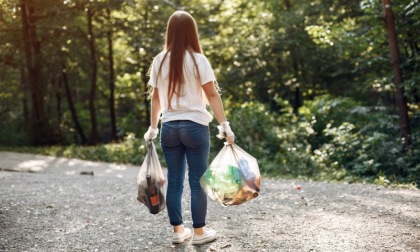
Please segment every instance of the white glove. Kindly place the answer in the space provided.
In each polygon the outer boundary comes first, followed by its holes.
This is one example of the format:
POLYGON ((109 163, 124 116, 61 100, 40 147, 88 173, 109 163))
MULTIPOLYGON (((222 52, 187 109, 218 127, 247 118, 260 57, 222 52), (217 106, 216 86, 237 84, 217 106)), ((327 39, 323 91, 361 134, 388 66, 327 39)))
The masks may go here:
POLYGON ((159 130, 158 128, 154 129, 150 126, 149 125, 148 131, 144 134, 144 138, 146 142, 156 138, 157 134, 158 136, 159 130))
POLYGON ((225 121, 218 126, 217 127, 219 130, 219 134, 216 136, 220 139, 221 139, 225 138, 228 144, 233 144, 234 142, 234 134, 231 129, 229 125, 229 122, 225 121))

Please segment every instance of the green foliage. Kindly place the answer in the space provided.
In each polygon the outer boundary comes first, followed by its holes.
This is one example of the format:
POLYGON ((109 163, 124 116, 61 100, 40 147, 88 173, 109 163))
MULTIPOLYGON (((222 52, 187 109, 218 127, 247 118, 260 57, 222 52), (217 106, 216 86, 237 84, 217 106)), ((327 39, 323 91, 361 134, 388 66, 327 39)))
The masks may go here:
MULTIPOLYGON (((239 145, 259 159, 263 173, 276 176, 336 179, 351 181, 366 177, 380 184, 398 181, 419 183, 420 110, 419 67, 420 9, 414 0, 392 1, 401 56, 401 62, 412 136, 412 146, 405 152, 402 148, 394 96, 395 90, 381 1, 298 0, 294 1, 264 0, 216 0, 160 1, 155 0, 63 1, 43 0, 32 1, 34 16, 38 18, 31 23, 39 44, 41 61, 36 63, 40 71, 40 88, 48 121, 62 146, 27 150, 48 154, 103 161, 139 164, 145 151, 143 142, 133 136, 143 134, 148 127, 150 108, 146 95, 148 77, 147 72, 153 58, 162 48, 167 19, 177 8, 189 11, 196 18, 204 52, 211 63, 224 94, 225 107, 239 145), (85 135, 89 136, 91 121, 88 101, 92 69, 87 31, 87 7, 92 11, 94 42, 98 69, 95 105, 101 145, 95 146, 79 146, 81 141, 65 95, 63 73, 66 73, 77 116, 85 135), (111 143, 110 92, 109 47, 107 41, 109 33, 112 37, 115 78, 115 105, 119 142, 111 143)), ((0 37, 0 144, 17 146, 30 145, 31 121, 34 117, 33 91, 30 85, 24 45, 20 3, 14 1, 0 1, 1 10, 0 37)), ((224 143, 215 137, 217 131, 213 121, 211 125, 212 137, 211 159, 224 143)))
POLYGON ((10 145, 14 146, 19 145, 28 145, 30 144, 30 140, 26 132, 27 132, 23 127, 24 124, 22 123, 20 117, 18 120, 17 118, 13 120, 4 121, 0 121, 0 135, 2 136, 0 139, 0 145, 10 145))
POLYGON ((279 115, 269 111, 266 106, 258 103, 250 102, 239 105, 231 106, 228 117, 237 138, 236 143, 257 158, 263 173, 273 176, 342 180, 351 182, 363 180, 374 181, 382 176, 394 183, 413 183, 420 184, 419 128, 414 128, 416 133, 412 134, 413 142, 411 147, 406 153, 402 149, 402 140, 396 137, 399 133, 397 117, 383 106, 367 107, 350 98, 336 98, 325 96, 308 102, 300 109, 301 117, 295 117, 290 110, 283 109, 279 115))
MULTIPOLYGON (((236 137, 236 143, 247 152, 257 158, 262 173, 269 176, 323 180, 336 180, 352 182, 361 181, 368 181, 383 185, 420 185, 420 129, 415 127, 412 136, 413 141, 410 149, 404 153, 402 149, 402 141, 395 137, 398 133, 396 117, 380 106, 375 109, 368 108, 349 98, 334 98, 325 96, 307 103, 301 109, 301 116, 297 117, 286 107, 278 113, 270 112, 265 105, 253 102, 231 105, 228 113, 228 117, 236 137)), ((134 134, 128 134, 121 143, 108 144, 95 146, 79 146, 73 145, 67 146, 35 148, 8 148, 4 147, 0 149, 27 152, 35 152, 41 154, 108 162, 127 163, 138 165, 142 163, 146 150, 144 140, 136 138, 134 134)), ((217 129, 212 122, 211 127, 211 136, 212 144, 210 161, 216 155, 223 145, 223 141, 216 138, 217 129)), ((160 145, 156 145, 163 167, 165 163, 160 145)))
POLYGON ((420 156, 415 156, 419 151, 418 127, 413 129, 418 133, 413 134, 413 143, 408 152, 404 152, 402 140, 397 137, 399 133, 397 117, 382 107, 370 108, 362 106, 348 98, 325 98, 307 103, 307 116, 311 116, 316 137, 308 139, 313 148, 314 159, 325 169, 345 171, 341 179, 351 179, 355 177, 373 179, 381 175, 391 177, 395 180, 405 182, 414 182, 419 183, 418 163, 420 162, 420 156))

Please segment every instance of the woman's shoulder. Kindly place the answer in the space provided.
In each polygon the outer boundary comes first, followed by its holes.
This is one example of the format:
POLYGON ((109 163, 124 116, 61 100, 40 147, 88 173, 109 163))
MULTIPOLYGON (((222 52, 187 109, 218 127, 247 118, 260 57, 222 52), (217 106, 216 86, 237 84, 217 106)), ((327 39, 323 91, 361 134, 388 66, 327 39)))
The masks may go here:
POLYGON ((197 63, 200 63, 198 62, 205 60, 203 61, 208 61, 207 57, 203 54, 201 53, 194 52, 193 55, 197 63))
POLYGON ((156 55, 153 60, 154 63, 160 63, 162 61, 166 54, 166 51, 162 51, 156 55))

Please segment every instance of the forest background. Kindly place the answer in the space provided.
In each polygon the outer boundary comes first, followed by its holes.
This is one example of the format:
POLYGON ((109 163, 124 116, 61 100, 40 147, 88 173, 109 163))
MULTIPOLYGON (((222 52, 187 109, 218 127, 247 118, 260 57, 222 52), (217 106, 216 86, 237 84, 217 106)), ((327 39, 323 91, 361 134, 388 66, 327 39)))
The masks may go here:
MULTIPOLYGON (((204 53, 210 61, 217 77, 228 119, 237 138, 236 143, 259 160, 260 169, 265 175, 309 179, 322 179, 352 182, 368 181, 383 184, 416 186, 420 184, 420 5, 418 0, 348 0, 124 0, 0 0, 0 149, 123 163, 141 164, 146 150, 142 136, 149 126, 150 104, 147 95, 148 70, 154 56, 162 50, 167 20, 174 11, 180 9, 190 12, 197 21, 204 53)), ((212 140, 211 157, 215 156, 223 143, 215 137, 217 124, 214 120, 211 124, 212 140)))

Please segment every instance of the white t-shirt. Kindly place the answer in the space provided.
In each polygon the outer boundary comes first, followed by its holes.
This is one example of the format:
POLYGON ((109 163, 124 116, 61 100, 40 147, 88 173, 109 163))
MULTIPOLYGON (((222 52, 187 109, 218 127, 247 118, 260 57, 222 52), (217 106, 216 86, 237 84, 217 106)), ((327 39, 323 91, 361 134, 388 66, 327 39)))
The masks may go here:
POLYGON ((200 77, 199 84, 193 60, 190 53, 186 52, 184 57, 184 76, 185 82, 182 87, 181 95, 178 100, 176 94, 174 94, 171 100, 171 110, 169 110, 168 101, 168 88, 170 52, 162 66, 161 74, 158 77, 158 71, 165 54, 165 52, 162 52, 156 56, 152 64, 149 85, 157 89, 158 87, 160 104, 162 111, 161 121, 165 122, 177 120, 190 120, 203 125, 207 125, 212 121, 213 117, 206 109, 207 99, 201 85, 205 84, 211 81, 215 81, 215 77, 213 71, 209 62, 205 56, 195 52, 193 55, 197 64, 200 77))

